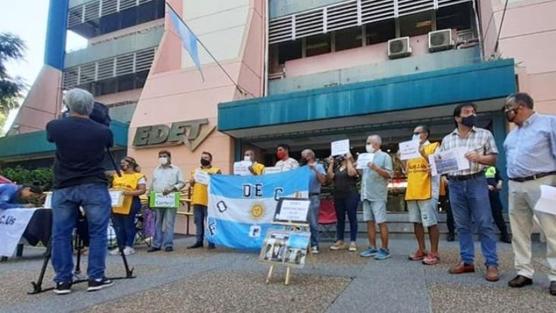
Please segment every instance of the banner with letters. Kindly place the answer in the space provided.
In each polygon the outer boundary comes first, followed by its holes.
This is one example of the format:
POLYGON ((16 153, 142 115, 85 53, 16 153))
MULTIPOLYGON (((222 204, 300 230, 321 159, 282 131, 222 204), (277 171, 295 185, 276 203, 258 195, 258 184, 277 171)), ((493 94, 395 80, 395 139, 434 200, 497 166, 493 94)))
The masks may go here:
POLYGON ((309 186, 310 174, 308 167, 304 167, 293 170, 270 175, 254 176, 242 176, 210 175, 207 229, 205 232, 207 240, 216 244, 236 249, 249 250, 259 250, 272 223, 278 199, 284 197, 307 198, 309 186))
POLYGON ((0 210, 0 243, 0 256, 5 256, 9 257, 12 256, 24 232, 36 209, 23 208, 21 209, 10 209, 0 210))

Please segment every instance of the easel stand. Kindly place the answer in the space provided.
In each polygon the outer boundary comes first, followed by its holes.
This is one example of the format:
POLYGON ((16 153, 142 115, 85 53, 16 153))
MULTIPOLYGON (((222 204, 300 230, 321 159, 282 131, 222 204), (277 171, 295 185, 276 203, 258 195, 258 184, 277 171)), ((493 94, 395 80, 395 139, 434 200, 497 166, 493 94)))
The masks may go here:
MULTIPOLYGON (((42 285, 47 267, 51 257, 52 248, 51 245, 51 241, 50 239, 47 245, 47 249, 43 257, 43 264, 38 278, 36 282, 31 282, 33 290, 27 293, 31 295, 36 294, 52 290, 56 287, 51 287, 43 289, 42 285)), ((81 272, 80 265, 82 250, 84 247, 83 242, 77 232, 75 240, 75 245, 77 249, 76 265, 75 267, 74 276, 78 276, 81 272)), ((125 276, 119 277, 109 278, 112 280, 129 279, 136 278, 133 275, 133 268, 129 268, 127 260, 122 247, 119 247, 119 251, 123 261, 126 274, 125 276)), ((77 279, 72 282, 72 284, 76 284, 84 282, 88 282, 88 279, 77 279)))

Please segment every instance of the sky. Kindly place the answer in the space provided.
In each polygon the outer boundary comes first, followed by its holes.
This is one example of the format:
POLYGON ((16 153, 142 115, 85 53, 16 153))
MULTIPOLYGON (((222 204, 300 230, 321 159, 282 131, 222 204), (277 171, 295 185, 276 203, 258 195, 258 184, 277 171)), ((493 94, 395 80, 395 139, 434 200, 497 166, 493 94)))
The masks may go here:
MULTIPOLYGON (((27 49, 24 56, 24 60, 17 62, 8 63, 8 71, 10 75, 22 77, 30 89, 44 63, 44 54, 46 31, 48 14, 49 0, 0 0, 0 32, 10 32, 19 36, 25 42, 27 49)), ((69 51, 78 49, 86 46, 86 40, 68 31, 67 45, 66 50, 69 51)), ((12 111, 4 128, 7 131, 16 114, 16 111, 12 111)))

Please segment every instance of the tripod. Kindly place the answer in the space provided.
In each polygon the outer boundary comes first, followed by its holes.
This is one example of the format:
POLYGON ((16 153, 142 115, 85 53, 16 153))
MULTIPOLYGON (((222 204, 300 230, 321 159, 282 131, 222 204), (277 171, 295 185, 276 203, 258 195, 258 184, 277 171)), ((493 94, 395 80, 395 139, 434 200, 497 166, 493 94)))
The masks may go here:
MULTIPOLYGON (((52 239, 50 239, 47 245, 47 249, 43 257, 43 264, 38 278, 36 282, 31 282, 33 289, 32 291, 28 292, 28 294, 37 294, 55 289, 51 287, 43 289, 42 286, 43 281, 46 270, 51 257, 51 253, 52 249, 51 244, 52 239)), ((77 251, 76 262, 74 273, 74 276, 79 275, 81 272, 80 265, 82 250, 84 247, 83 241, 78 232, 76 232, 74 243, 77 251)), ((133 268, 129 268, 126 256, 123 251, 123 247, 119 247, 119 251, 122 258, 126 274, 125 276, 119 277, 109 278, 112 280, 129 279, 136 278, 133 275, 133 268)), ((71 282, 74 284, 80 283, 88 281, 88 279, 78 279, 71 282)))

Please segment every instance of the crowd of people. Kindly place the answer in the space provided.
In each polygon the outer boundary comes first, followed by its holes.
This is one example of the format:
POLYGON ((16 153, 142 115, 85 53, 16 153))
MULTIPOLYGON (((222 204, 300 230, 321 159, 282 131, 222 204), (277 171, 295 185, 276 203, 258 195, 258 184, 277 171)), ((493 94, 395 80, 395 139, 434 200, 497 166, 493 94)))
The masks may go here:
MULTIPOLYGON (((410 261, 421 261, 425 265, 437 265, 441 259, 438 206, 448 211, 448 240, 453 241, 456 233, 459 241, 460 261, 449 268, 450 275, 475 272, 474 230, 478 232, 481 249, 485 262, 485 280, 499 281, 496 225, 502 242, 512 242, 517 276, 508 283, 510 287, 518 288, 531 284, 534 272, 532 264, 531 239, 533 216, 537 218, 546 239, 550 286, 549 292, 556 296, 556 215, 533 210, 542 185, 556 186, 556 117, 535 113, 533 99, 524 92, 508 96, 503 110, 508 121, 515 124, 504 142, 509 182, 509 215, 512 236, 511 240, 502 215, 502 204, 499 193, 502 188, 502 177, 495 166, 499 152, 492 133, 477 126, 477 107, 471 102, 456 106, 453 113, 455 129, 438 142, 429 142, 430 130, 426 125, 417 125, 407 137, 419 142, 420 156, 403 162, 403 171, 408 179, 405 197, 409 220, 414 226, 416 249, 407 255, 410 261), (463 147, 470 167, 443 175, 433 175, 428 156, 463 147), (429 249, 425 239, 425 228, 429 235, 429 249)), ((81 206, 87 215, 90 239, 89 266, 89 290, 94 291, 113 284, 105 277, 106 231, 110 216, 117 235, 118 248, 110 253, 134 254, 133 244, 135 237, 135 215, 141 207, 139 197, 149 191, 166 195, 188 187, 191 191, 191 200, 196 228, 196 242, 187 249, 204 247, 208 199, 207 185, 195 181, 197 170, 209 175, 220 175, 222 170, 212 165, 212 153, 202 152, 199 165, 186 180, 181 169, 172 163, 171 152, 163 150, 158 153, 159 164, 148 181, 133 157, 125 157, 121 162, 122 176, 114 176, 111 187, 123 191, 124 199, 122 206, 111 208, 103 165, 104 148, 112 146, 112 135, 109 128, 88 119, 94 99, 85 90, 73 89, 65 95, 64 102, 69 109, 69 117, 50 122, 47 127, 48 139, 57 145, 54 172, 52 262, 55 270, 56 294, 71 292, 72 274, 71 239, 77 208, 81 206)), ((322 185, 331 184, 337 218, 336 242, 329 249, 357 252, 357 209, 363 209, 363 221, 367 223, 368 246, 359 253, 361 257, 385 260, 391 257, 387 216, 388 184, 393 175, 393 160, 389 154, 381 150, 382 138, 375 134, 367 137, 365 151, 373 155, 372 161, 361 164, 350 154, 331 156, 324 162, 319 162, 311 149, 302 150, 300 162, 290 156, 290 147, 284 143, 276 147, 276 166, 282 172, 306 165, 311 172, 308 194, 311 203, 308 218, 311 233, 310 252, 319 254, 319 226, 318 222, 322 185), (346 216, 349 221, 350 244, 344 240, 346 216), (377 228, 380 235, 380 247, 377 243, 377 228)), ((176 208, 154 208, 155 223, 154 239, 148 252, 173 251, 173 239, 176 208)), ((28 187, 0 187, 1 208, 9 208, 15 197, 24 197, 34 191, 28 187)), ((254 150, 246 150, 243 159, 250 162, 249 170, 252 175, 264 175, 266 166, 256 161, 254 150)), ((208 242, 208 249, 214 248, 214 243, 208 242)))

